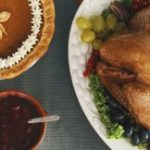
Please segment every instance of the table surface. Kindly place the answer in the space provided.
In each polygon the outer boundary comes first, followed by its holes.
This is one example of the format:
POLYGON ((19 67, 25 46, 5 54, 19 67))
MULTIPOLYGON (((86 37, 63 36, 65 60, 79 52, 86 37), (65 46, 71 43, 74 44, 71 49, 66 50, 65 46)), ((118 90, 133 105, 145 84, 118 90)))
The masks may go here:
POLYGON ((25 73, 17 78, 12 80, 0 82, 0 90, 11 89, 17 89, 22 90, 29 93, 38 98, 41 103, 45 108, 49 114, 57 114, 61 116, 61 121, 49 124, 48 125, 47 133, 43 142, 39 149, 42 150, 109 150, 108 148, 102 141, 94 131, 82 111, 80 107, 73 88, 69 72, 67 56, 68 48, 68 36, 72 20, 77 8, 75 0, 55 0, 56 12, 56 30, 54 38, 48 52, 44 58, 40 60, 37 64, 25 73))

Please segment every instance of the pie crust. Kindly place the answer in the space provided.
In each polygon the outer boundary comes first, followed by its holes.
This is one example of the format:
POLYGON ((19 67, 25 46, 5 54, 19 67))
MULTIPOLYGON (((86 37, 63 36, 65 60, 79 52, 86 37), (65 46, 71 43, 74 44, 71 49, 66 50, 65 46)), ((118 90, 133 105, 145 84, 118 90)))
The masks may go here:
POLYGON ((53 0, 40 0, 42 4, 43 8, 43 21, 44 19, 42 26, 42 30, 41 28, 40 35, 41 35, 39 40, 34 47, 30 53, 29 52, 25 58, 24 58, 19 62, 11 67, 2 69, 0 71, 0 78, 1 80, 6 79, 10 79, 15 77, 19 75, 24 72, 32 66, 47 52, 49 44, 51 41, 54 33, 55 27, 55 11, 54 4, 53 0))

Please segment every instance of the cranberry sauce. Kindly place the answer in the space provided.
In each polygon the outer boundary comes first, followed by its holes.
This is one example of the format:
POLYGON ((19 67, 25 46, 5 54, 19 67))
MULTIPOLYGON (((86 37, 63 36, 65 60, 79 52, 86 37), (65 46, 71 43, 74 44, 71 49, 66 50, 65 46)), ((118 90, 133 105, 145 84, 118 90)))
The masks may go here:
POLYGON ((27 122, 30 118, 37 117, 41 116, 37 111, 32 105, 32 104, 23 98, 22 97, 14 96, 7 96, 7 97, 0 99, 0 150, 30 150, 31 147, 37 142, 40 137, 42 126, 42 124, 28 124, 27 122))

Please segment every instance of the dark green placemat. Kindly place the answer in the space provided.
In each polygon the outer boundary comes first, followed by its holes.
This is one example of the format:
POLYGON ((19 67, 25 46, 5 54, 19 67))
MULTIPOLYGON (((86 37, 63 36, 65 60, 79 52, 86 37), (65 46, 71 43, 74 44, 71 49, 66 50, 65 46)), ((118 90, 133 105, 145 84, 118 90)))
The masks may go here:
POLYGON ((76 11, 77 7, 75 0, 55 0, 56 8, 56 17, 57 15, 56 24, 56 31, 55 36, 52 43, 46 56, 33 67, 28 71, 19 77, 15 79, 7 81, 0 81, 0 90, 9 89, 19 89, 30 93, 38 99, 50 114, 57 114, 61 116, 61 120, 55 123, 49 124, 46 136, 39 150, 109 150, 93 130, 83 113, 80 107, 74 92, 71 81, 68 66, 67 56, 68 46, 67 48, 68 40, 68 36, 70 28, 71 22, 76 11))

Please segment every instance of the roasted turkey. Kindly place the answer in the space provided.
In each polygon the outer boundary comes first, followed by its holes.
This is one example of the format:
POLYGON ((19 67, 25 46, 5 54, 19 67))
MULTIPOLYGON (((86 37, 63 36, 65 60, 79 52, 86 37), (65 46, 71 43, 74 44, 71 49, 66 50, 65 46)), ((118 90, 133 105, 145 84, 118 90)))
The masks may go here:
POLYGON ((114 35, 107 40, 106 41, 100 51, 100 55, 101 61, 97 65, 97 73, 101 81, 108 90, 116 99, 118 101, 134 116, 138 123, 144 126, 145 128, 150 129, 150 8, 146 8, 135 15, 132 19, 127 30, 119 34, 114 35))

